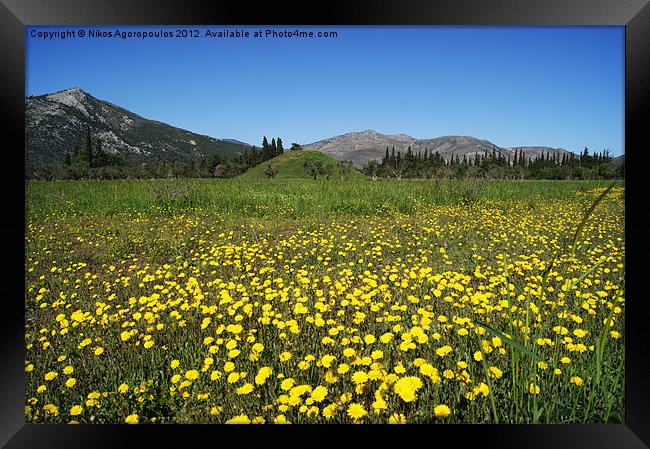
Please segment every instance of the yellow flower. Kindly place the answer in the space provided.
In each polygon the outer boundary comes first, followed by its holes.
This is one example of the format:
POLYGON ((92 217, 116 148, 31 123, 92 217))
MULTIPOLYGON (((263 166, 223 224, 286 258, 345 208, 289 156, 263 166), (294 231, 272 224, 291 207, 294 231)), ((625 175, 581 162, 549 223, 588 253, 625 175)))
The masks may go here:
POLYGON ((583 379, 578 376, 572 376, 569 381, 577 386, 581 386, 583 383, 583 379))
POLYGON ((405 424, 408 422, 403 414, 395 413, 389 417, 388 423, 391 424, 405 424))
POLYGON ((66 375, 69 375, 73 373, 74 369, 72 366, 68 365, 63 369, 63 373, 66 375))
POLYGON ((338 377, 331 371, 327 371, 325 374, 325 378, 326 382, 332 384, 332 383, 336 383, 338 381, 338 377))
POLYGON ((243 414, 242 415, 238 415, 226 421, 225 424, 250 424, 251 422, 247 415, 243 414))
POLYGON ((287 420, 286 416, 281 414, 281 415, 276 416, 273 421, 275 425, 276 424, 289 424, 291 423, 287 420))
POLYGON ((131 414, 126 417, 125 422, 127 424, 138 424, 139 418, 138 414, 131 414))
POLYGON ((349 367, 347 364, 340 364, 337 369, 337 372, 340 374, 344 374, 348 372, 350 368, 349 367))
POLYGON ((483 360, 483 356, 481 352, 482 351, 476 351, 473 356, 475 360, 479 362, 483 360))
POLYGON ((252 384, 250 383, 245 383, 244 385, 238 388, 237 387, 236 393, 239 395, 246 395, 253 391, 254 388, 252 384))
POLYGON ((315 402, 319 402, 323 401, 326 396, 328 392, 327 388, 323 386, 318 386, 311 392, 311 397, 315 402))
POLYGON ((438 405, 434 407, 434 415, 438 418, 443 418, 448 417, 451 413, 451 412, 450 408, 446 405, 442 404, 443 405, 438 405))
POLYGON ((82 407, 78 405, 74 405, 70 410, 70 415, 73 416, 77 416, 79 415, 83 412, 83 408, 82 407))
POLYGON ((389 332, 384 334, 380 337, 380 341, 385 344, 386 344, 391 341, 394 335, 391 333, 389 332))
POLYGON ((488 374, 491 378, 496 379, 502 377, 502 372, 499 368, 492 366, 491 365, 488 369, 488 374))
POLYGON ((394 385, 394 389, 395 393, 399 395, 402 400, 406 402, 412 402, 416 400, 417 396, 416 394, 418 389, 422 388, 422 383, 419 377, 413 376, 405 377, 398 380, 394 385))
POLYGON ((529 388, 529 393, 535 395, 540 393, 540 388, 539 386, 532 383, 530 383, 529 388))
POLYGON ((188 370, 185 375, 186 379, 190 380, 194 380, 198 378, 199 376, 199 372, 196 370, 188 370))
POLYGON ((378 389, 375 393, 375 400, 372 404, 372 407, 375 413, 376 414, 380 414, 383 410, 387 410, 387 404, 386 402, 381 395, 380 391, 378 389))
POLYGON ((127 392, 129 388, 128 384, 124 383, 122 383, 118 388, 118 392, 123 394, 127 392))
POLYGON ((53 404, 49 403, 51 404, 46 404, 43 408, 43 409, 48 415, 53 416, 58 416, 59 412, 59 410, 57 406, 53 404))
POLYGON ((74 378, 70 378, 66 380, 65 385, 66 387, 71 388, 76 384, 76 379, 74 378))
POLYGON ((46 373, 45 378, 46 381, 50 381, 57 377, 58 373, 53 371, 49 371, 51 372, 46 373))
POLYGON ((99 356, 104 353, 104 348, 102 347, 98 347, 94 350, 94 354, 97 356, 99 356))
POLYGON ((368 413, 363 407, 361 404, 357 403, 351 403, 348 407, 347 412, 348 416, 349 416, 356 421, 357 420, 363 419, 368 413))
POLYGON ((443 357, 445 356, 453 351, 453 349, 451 346, 447 345, 444 346, 437 349, 436 350, 436 354, 441 357, 443 357))
POLYGON ((321 365, 326 368, 330 368, 332 363, 335 359, 336 357, 332 355, 324 355, 320 360, 321 365))
POLYGON ((368 381, 368 376, 366 372, 361 371, 357 371, 353 374, 352 379, 353 381, 356 385, 363 384, 368 381))

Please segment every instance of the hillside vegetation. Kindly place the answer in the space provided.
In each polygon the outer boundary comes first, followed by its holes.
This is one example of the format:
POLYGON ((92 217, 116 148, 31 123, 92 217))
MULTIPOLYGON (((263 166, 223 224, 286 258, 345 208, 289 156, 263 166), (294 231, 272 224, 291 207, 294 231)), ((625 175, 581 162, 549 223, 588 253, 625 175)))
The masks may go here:
MULTIPOLYGON (((352 168, 345 172, 341 161, 337 161, 321 152, 301 150, 303 151, 290 151, 283 154, 250 169, 241 175, 240 179, 250 180, 267 178, 265 171, 269 165, 273 166, 278 170, 274 178, 309 179, 314 177, 305 167, 305 163, 310 164, 320 162, 325 170, 330 166, 332 171, 329 175, 329 179, 360 179, 365 178, 363 174, 357 170, 352 168)), ((327 173, 319 173, 316 178, 327 178, 327 173)))

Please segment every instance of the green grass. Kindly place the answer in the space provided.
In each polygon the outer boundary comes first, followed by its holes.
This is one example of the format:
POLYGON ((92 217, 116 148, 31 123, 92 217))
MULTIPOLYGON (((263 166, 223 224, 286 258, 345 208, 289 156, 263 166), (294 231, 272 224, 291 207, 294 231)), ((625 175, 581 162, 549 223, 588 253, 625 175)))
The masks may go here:
MULTIPOLYGON (((26 186, 26 215, 28 219, 65 214, 114 214, 124 212, 141 212, 153 216, 162 214, 187 213, 198 210, 202 213, 242 217, 257 216, 271 216, 289 218, 313 216, 326 218, 334 214, 374 216, 389 213, 415 214, 422 206, 477 203, 485 200, 497 202, 499 207, 506 207, 513 201, 522 201, 527 207, 534 208, 539 199, 559 200, 572 198, 576 193, 608 185, 607 181, 452 181, 406 180, 398 182, 391 180, 373 181, 365 177, 357 180, 321 179, 248 179, 242 177, 228 180, 208 179, 84 181, 27 181, 26 186)), ((614 185, 624 186, 622 180, 614 185)))
POLYGON ((363 422, 386 423, 393 412, 403 414, 407 422, 498 423, 559 423, 624 422, 624 193, 620 182, 605 195, 609 182, 547 181, 403 181, 279 179, 236 180, 75 181, 26 183, 26 421, 119 423, 136 414, 140 422, 195 423, 223 422, 242 414, 271 422, 282 414, 292 422, 352 422, 346 411, 350 401, 370 412, 363 422), (372 410, 379 381, 371 380, 367 391, 353 384, 353 374, 370 366, 356 363, 333 384, 316 361, 327 353, 338 357, 332 369, 351 359, 343 353, 347 346, 366 358, 379 348, 383 353, 377 362, 389 373, 401 362, 407 376, 422 378, 417 401, 407 403, 397 395, 392 384, 382 394, 389 409, 377 415, 372 410), (344 393, 352 396, 329 421, 322 413, 310 418, 296 406, 283 411, 280 373, 300 384, 328 387, 327 400, 317 403, 321 413, 344 393), (400 347, 412 326, 425 327, 428 338, 407 351, 400 347), (229 384, 225 362, 232 361, 247 378, 229 384), (262 365, 273 368, 273 375, 262 386, 253 381, 262 365), (417 367, 421 358, 438 370, 436 382, 417 367), (439 403, 451 407, 450 417, 436 419, 432 408, 439 403), (260 360, 250 358, 254 340, 265 345, 260 360), (242 352, 232 356, 223 346, 230 338, 242 352), (243 325, 241 336, 220 327, 236 323, 243 325), (238 394, 236 390, 247 382, 254 383, 252 394, 238 394), (213 353, 205 337, 224 338, 213 353), (531 383, 542 386, 539 395, 530 394, 531 383), (445 344, 454 349, 446 355, 436 353, 445 344), (288 350, 293 357, 282 363, 278 356, 288 350), (388 331, 395 335, 389 342, 379 340, 388 331), (323 344, 324 335, 331 335, 336 344, 323 344), (220 378, 211 379, 211 370, 223 370, 220 378), (70 414, 74 406, 84 407, 81 415, 70 414), (47 412, 46 405, 57 406, 57 413, 47 412), (187 375, 197 369, 198 379, 187 375))

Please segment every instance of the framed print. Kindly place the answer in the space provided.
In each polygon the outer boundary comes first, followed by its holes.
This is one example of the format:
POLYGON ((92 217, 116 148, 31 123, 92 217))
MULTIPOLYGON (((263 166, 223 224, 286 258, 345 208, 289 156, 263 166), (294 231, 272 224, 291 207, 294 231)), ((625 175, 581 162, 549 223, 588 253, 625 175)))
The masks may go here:
POLYGON ((322 442, 374 439, 387 443, 450 440, 491 447, 644 448, 650 440, 648 361, 644 333, 644 275, 648 224, 643 208, 644 114, 647 110, 650 7, 644 2, 563 2, 351 3, 319 6, 309 12, 271 4, 259 8, 225 3, 87 2, 4 2, 1 11, 2 109, 6 130, 5 199, 17 211, 5 214, 7 309, 3 338, 1 442, 8 447, 136 447, 144 444, 173 446, 200 439, 322 442))

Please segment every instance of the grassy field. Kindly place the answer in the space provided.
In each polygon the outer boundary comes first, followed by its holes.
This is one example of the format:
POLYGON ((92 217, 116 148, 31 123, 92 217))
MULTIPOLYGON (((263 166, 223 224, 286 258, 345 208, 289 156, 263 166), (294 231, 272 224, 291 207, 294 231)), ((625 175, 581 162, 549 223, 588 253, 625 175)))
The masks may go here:
POLYGON ((557 181, 408 181, 261 179, 85 182, 29 182, 26 187, 26 418, 27 422, 160 423, 326 423, 543 423, 624 422, 624 193, 622 181, 602 196, 609 183, 557 181))

